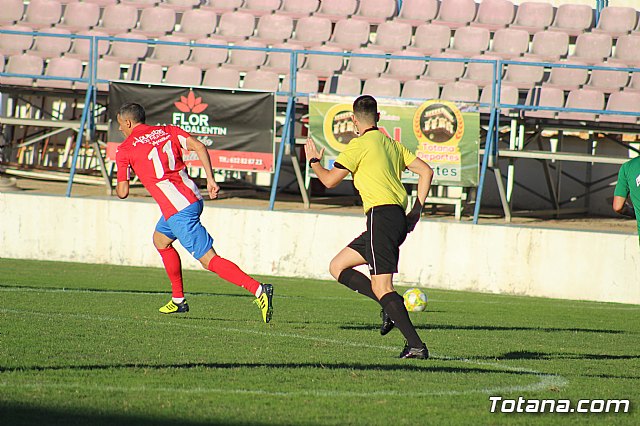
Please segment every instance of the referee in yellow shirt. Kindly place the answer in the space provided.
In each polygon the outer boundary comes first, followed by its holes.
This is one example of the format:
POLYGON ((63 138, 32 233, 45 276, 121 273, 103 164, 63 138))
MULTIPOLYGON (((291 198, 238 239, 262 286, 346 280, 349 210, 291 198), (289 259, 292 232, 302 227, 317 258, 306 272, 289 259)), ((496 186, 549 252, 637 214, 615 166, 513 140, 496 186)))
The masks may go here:
POLYGON ((352 139, 343 152, 339 154, 331 170, 325 169, 320 162, 325 149, 319 152, 311 139, 306 140, 305 151, 311 167, 321 182, 328 188, 334 187, 352 172, 354 184, 360 193, 367 219, 366 230, 333 258, 330 264, 330 273, 342 284, 380 303, 383 310, 383 326, 380 333, 385 334, 394 326, 401 331, 407 342, 399 358, 416 358, 425 359, 429 357, 428 349, 417 333, 410 319, 402 298, 393 287, 393 274, 398 271, 399 248, 408 233, 415 228, 430 188, 433 172, 430 166, 413 154, 400 143, 390 138, 378 129, 376 125, 379 119, 376 100, 371 96, 365 95, 357 98, 353 104, 353 118, 359 137, 352 139), (417 200, 409 214, 405 215, 408 196, 400 178, 405 167, 419 175, 417 200), (367 263, 371 279, 352 268, 367 263))

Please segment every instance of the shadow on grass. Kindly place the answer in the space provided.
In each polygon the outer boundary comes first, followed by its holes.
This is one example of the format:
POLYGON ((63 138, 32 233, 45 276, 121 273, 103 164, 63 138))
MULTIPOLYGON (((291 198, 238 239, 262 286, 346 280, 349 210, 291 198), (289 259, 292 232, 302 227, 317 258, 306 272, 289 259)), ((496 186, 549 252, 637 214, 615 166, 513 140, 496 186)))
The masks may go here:
MULTIPOLYGON (((539 327, 507 326, 472 325, 467 326, 463 325, 431 324, 414 324, 416 329, 429 330, 459 330, 482 331, 529 331, 552 332, 564 332, 587 333, 621 334, 625 334, 625 331, 617 330, 596 329, 574 328, 561 328, 539 327)), ((339 328, 346 330, 375 330, 379 329, 380 325, 344 325, 339 328)))
MULTIPOLYGON (((40 407, 33 407, 15 404, 1 403, 0 408, 0 418, 10 419, 7 425, 18 426, 44 425, 53 426, 89 425, 94 426, 111 425, 160 426, 177 426, 227 425, 231 426, 249 424, 247 423, 234 422, 228 418, 220 419, 208 419, 204 421, 190 421, 183 418, 157 418, 131 414, 119 414, 80 412, 69 410, 40 407)), ((261 424, 252 421, 251 424, 261 424)))
MULTIPOLYGON (((93 371, 127 369, 161 370, 192 369, 200 368, 205 369, 235 370, 242 369, 279 369, 283 370, 314 369, 332 371, 342 370, 349 371, 391 371, 414 372, 449 373, 458 374, 499 374, 522 375, 538 375, 539 373, 517 370, 494 368, 470 367, 452 367, 430 364, 431 360, 415 360, 423 365, 409 364, 384 364, 330 363, 187 363, 165 364, 125 363, 121 364, 103 365, 34 366, 22 367, 0 367, 0 373, 10 372, 57 371, 93 371)), ((456 362, 456 360, 446 360, 438 359, 437 362, 456 362)))
POLYGON ((498 357, 499 360, 519 360, 523 359, 528 360, 548 360, 571 359, 602 360, 627 360, 640 359, 640 355, 619 355, 597 354, 589 354, 567 353, 558 352, 554 353, 535 352, 525 351, 515 351, 513 352, 508 352, 498 357))

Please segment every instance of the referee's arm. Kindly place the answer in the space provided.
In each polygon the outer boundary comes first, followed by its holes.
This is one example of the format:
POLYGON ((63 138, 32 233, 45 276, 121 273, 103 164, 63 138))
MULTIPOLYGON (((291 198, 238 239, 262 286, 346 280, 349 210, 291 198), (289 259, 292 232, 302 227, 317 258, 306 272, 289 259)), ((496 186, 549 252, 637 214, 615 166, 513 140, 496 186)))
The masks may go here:
POLYGON ((310 161, 310 166, 322 184, 329 188, 334 188, 350 173, 348 169, 335 167, 330 170, 325 169, 322 165, 320 161, 324 152, 324 148, 318 152, 314 142, 309 138, 305 145, 305 150, 306 156, 309 160, 316 159, 319 161, 310 161))
POLYGON ((421 158, 416 158, 406 167, 411 171, 419 176, 417 191, 417 197, 416 204, 419 202, 422 207, 425 202, 430 189, 431 184, 434 172, 432 168, 425 162, 421 158))

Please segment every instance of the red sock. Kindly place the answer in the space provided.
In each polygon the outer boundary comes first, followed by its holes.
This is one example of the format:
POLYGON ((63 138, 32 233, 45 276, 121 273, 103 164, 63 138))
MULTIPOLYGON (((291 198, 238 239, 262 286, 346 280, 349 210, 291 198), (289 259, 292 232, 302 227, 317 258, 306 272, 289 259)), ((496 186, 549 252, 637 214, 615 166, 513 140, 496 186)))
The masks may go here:
POLYGON ((234 263, 228 260, 216 255, 211 260, 208 266, 209 270, 217 274, 222 278, 238 286, 240 286, 246 289, 255 295, 255 294, 260 286, 260 283, 245 273, 234 263))
POLYGON ((180 256, 173 246, 163 249, 158 249, 163 261, 164 266, 172 286, 172 297, 177 298, 184 298, 183 289, 183 283, 180 256))

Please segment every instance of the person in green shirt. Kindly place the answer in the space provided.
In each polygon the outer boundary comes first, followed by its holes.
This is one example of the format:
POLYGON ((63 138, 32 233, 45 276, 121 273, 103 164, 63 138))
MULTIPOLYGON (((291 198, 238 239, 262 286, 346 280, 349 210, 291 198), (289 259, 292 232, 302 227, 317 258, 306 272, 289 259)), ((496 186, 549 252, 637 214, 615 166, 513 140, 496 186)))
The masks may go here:
POLYGON ((393 274, 398 272, 399 248, 407 236, 416 226, 429 191, 434 172, 429 165, 417 157, 400 143, 390 138, 377 128, 379 117, 376 100, 371 96, 365 95, 357 98, 353 104, 353 121, 360 137, 351 140, 343 152, 338 155, 332 169, 325 169, 320 162, 325 149, 319 151, 311 139, 306 140, 305 150, 310 166, 320 181, 328 188, 336 187, 350 172, 356 188, 362 197, 364 210, 367 218, 365 231, 334 257, 330 264, 330 273, 340 283, 374 300, 382 306, 383 322, 381 333, 385 334, 395 326, 401 331, 407 342, 399 357, 425 359, 429 357, 428 349, 415 330, 404 304, 403 297, 396 292, 393 286, 393 274), (405 214, 408 201, 407 192, 401 181, 401 173, 407 168, 419 176, 416 202, 409 213, 405 214), (352 268, 368 264, 371 279, 352 268))
POLYGON ((621 166, 618 176, 618 180, 614 191, 613 210, 618 213, 636 218, 640 244, 640 156, 628 161, 621 166), (631 202, 630 206, 628 202, 629 198, 631 202), (635 210, 633 206, 636 206, 635 210))

